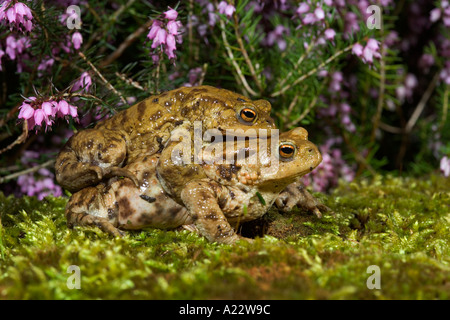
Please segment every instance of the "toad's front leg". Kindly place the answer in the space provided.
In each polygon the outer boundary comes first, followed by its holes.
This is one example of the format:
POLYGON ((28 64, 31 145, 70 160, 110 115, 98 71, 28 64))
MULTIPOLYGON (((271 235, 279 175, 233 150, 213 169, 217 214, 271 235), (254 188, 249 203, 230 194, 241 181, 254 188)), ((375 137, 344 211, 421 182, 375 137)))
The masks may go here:
POLYGON ((296 181, 296 182, 289 184, 279 195, 275 202, 276 206, 280 209, 286 212, 291 211, 294 206, 297 206, 307 211, 315 214, 318 218, 322 218, 322 212, 326 212, 330 210, 328 207, 322 204, 311 195, 300 181, 296 181))
POLYGON ((221 196, 223 187, 213 181, 206 179, 195 180, 187 184, 181 193, 181 199, 188 211, 193 222, 200 234, 206 237, 209 241, 230 244, 235 242, 240 239, 228 222, 219 204, 220 199, 225 200, 221 196))

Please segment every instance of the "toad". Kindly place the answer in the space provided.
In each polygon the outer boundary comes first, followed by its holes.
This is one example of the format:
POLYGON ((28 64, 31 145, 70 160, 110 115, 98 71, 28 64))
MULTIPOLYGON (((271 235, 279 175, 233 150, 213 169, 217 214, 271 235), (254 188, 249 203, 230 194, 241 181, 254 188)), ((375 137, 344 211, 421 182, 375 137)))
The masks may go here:
POLYGON ((132 164, 140 165, 141 159, 160 153, 168 140, 173 129, 185 122, 202 121, 203 130, 214 128, 223 132, 227 129, 235 129, 243 127, 263 128, 268 129, 275 128, 274 120, 270 117, 271 106, 269 102, 265 100, 252 101, 244 96, 230 91, 209 86, 184 87, 152 96, 141 102, 129 108, 118 113, 111 118, 98 123, 94 128, 82 130, 71 137, 57 156, 55 166, 56 180, 64 188, 73 193, 86 187, 93 186, 114 177, 128 177, 136 186, 140 185, 138 177, 125 167, 134 168, 132 164))
POLYGON ((240 238, 235 229, 240 223, 256 219, 264 215, 273 204, 284 210, 289 210, 296 205, 303 207, 319 216, 326 207, 318 203, 304 188, 299 182, 300 177, 312 171, 322 160, 319 150, 308 138, 307 130, 300 128, 296 128, 269 139, 247 139, 240 145, 234 141, 221 149, 217 147, 223 142, 216 142, 215 152, 211 152, 211 145, 203 145, 200 151, 202 160, 195 168, 195 174, 188 170, 181 170, 191 165, 179 160, 180 153, 174 152, 181 142, 172 141, 159 153, 137 156, 122 168, 137 178, 137 185, 128 177, 122 178, 115 176, 94 186, 88 186, 73 194, 66 208, 66 215, 69 226, 80 225, 96 226, 116 236, 121 235, 124 230, 131 230, 149 227, 170 229, 185 225, 191 226, 210 241, 229 244, 237 242, 240 238), (172 171, 173 167, 178 165, 180 170, 172 171))

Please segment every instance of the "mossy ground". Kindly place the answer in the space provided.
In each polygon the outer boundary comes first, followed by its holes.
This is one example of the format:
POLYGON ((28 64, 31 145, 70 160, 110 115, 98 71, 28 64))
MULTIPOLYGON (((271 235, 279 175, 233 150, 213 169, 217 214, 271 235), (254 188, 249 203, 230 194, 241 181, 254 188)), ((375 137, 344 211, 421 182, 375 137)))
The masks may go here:
POLYGON ((125 237, 114 239, 94 228, 82 228, 68 229, 64 217, 64 209, 67 199, 49 197, 41 201, 31 197, 17 198, 0 195, 0 210, 2 222, 0 241, 0 299, 450 299, 450 180, 432 175, 426 179, 380 177, 372 181, 360 181, 342 185, 330 195, 317 195, 334 212, 325 214, 321 220, 298 211, 283 215, 272 209, 263 221, 246 226, 243 232, 265 231, 265 236, 255 238, 253 243, 241 242, 235 245, 221 245, 208 242, 198 235, 185 231, 148 230, 128 233, 125 237), (366 282, 371 273, 367 273, 367 267, 377 265, 380 269, 381 289, 368 289, 366 282), (66 272, 70 265, 79 265, 81 289, 69 289, 66 282, 73 273, 66 272))

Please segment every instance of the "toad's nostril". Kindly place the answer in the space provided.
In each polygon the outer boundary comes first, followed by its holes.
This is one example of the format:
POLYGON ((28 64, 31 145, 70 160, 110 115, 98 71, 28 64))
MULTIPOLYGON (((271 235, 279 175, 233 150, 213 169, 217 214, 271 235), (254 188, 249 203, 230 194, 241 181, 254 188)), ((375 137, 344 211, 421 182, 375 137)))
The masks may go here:
POLYGON ((307 150, 311 153, 313 150, 311 149, 307 150))

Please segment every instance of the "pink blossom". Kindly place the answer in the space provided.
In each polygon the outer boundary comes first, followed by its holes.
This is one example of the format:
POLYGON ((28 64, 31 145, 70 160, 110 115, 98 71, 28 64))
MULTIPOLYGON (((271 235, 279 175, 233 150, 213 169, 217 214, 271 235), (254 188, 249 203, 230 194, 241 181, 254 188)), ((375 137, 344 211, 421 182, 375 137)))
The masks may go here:
POLYGON ((13 5, 11 5, 12 1, 10 0, 5 0, 0 7, 0 21, 5 20, 3 21, 8 21, 11 27, 15 27, 23 32, 22 28, 23 26, 26 31, 30 32, 33 26, 32 21, 33 17, 30 8, 25 4, 21 2, 17 2, 13 5))
POLYGON ((19 108, 20 110, 18 117, 19 119, 23 119, 27 120, 34 116, 34 110, 31 106, 30 104, 24 102, 19 108))
POLYGON ((40 126, 44 119, 45 115, 43 110, 41 109, 36 109, 34 113, 34 119, 35 125, 40 126))
POLYGON ((80 32, 74 32, 72 36, 72 42, 76 50, 80 49, 81 45, 83 42, 83 38, 80 32))
POLYGON ((45 115, 45 116, 50 117, 48 116, 53 116, 57 113, 56 112, 55 108, 54 108, 52 103, 48 101, 42 103, 41 107, 45 115))
POLYGON ((169 20, 175 20, 177 18, 178 14, 178 12, 176 10, 172 9, 169 7, 170 9, 168 11, 164 12, 165 18, 169 20))
POLYGON ((328 41, 329 40, 335 39, 334 38, 336 34, 335 30, 331 29, 326 29, 324 33, 325 37, 328 41))
POLYGON ((303 18, 302 22, 307 25, 310 24, 312 24, 316 22, 316 18, 315 14, 311 13, 309 13, 303 18))
POLYGON ((369 63, 369 64, 373 63, 373 58, 381 58, 381 54, 377 51, 379 51, 379 45, 377 40, 370 38, 372 39, 369 39, 365 47, 361 47, 363 46, 359 44, 358 43, 354 45, 351 52, 362 59, 364 63, 369 63))
POLYGON ((233 5, 229 4, 225 1, 221 1, 218 6, 218 10, 220 14, 224 14, 228 17, 230 18, 232 16, 236 9, 235 8, 233 5))
POLYGON ((161 28, 162 23, 158 20, 154 20, 151 27, 149 32, 147 36, 150 40, 153 40, 156 36, 156 35, 161 28))
POLYGON ((318 20, 323 20, 325 16, 325 13, 323 9, 321 8, 317 8, 314 10, 314 14, 318 20))
POLYGON ((439 20, 441 16, 441 10, 440 8, 436 8, 432 10, 431 9, 430 16, 430 21, 434 23, 435 22, 439 20))
POLYGON ((449 177, 450 175, 450 158, 446 156, 444 156, 440 161, 440 170, 445 177, 449 177))
POLYGON ((61 100, 60 102, 59 100, 58 107, 59 115, 63 117, 69 114, 69 105, 65 100, 61 100))
POLYGON ((81 89, 85 92, 89 92, 89 89, 92 84, 92 79, 89 74, 88 72, 83 72, 80 77, 74 84, 72 88, 72 91, 77 91, 81 89))
POLYGON ((72 105, 69 105, 69 114, 70 114, 72 118, 76 118, 78 116, 77 111, 77 107, 72 105))
POLYGON ((170 60, 171 59, 175 58, 174 50, 176 49, 176 43, 175 38, 172 34, 168 34, 166 40, 167 40, 167 44, 165 52, 168 56, 170 60))
POLYGON ((310 8, 308 4, 306 2, 302 2, 297 9, 296 12, 298 15, 308 12, 310 8))
POLYGON ((353 46, 352 51, 352 53, 359 57, 361 57, 363 55, 363 51, 364 47, 361 44, 357 43, 353 46))
POLYGON ((178 21, 169 21, 167 24, 167 29, 169 33, 173 35, 177 35, 178 33, 178 29, 180 26, 180 22, 178 21))

